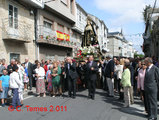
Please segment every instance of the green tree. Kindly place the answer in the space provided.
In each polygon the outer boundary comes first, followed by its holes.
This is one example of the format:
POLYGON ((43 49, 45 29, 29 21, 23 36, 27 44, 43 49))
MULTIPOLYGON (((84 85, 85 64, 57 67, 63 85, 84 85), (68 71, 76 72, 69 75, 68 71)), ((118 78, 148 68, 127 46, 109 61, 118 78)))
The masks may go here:
POLYGON ((139 57, 139 58, 143 58, 145 56, 143 54, 139 54, 135 53, 134 56, 134 58, 139 57))

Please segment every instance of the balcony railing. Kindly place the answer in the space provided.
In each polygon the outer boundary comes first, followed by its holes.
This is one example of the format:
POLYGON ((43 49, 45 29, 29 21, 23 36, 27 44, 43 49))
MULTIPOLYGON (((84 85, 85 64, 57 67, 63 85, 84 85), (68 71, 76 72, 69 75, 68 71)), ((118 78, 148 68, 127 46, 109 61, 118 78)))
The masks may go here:
POLYGON ((80 45, 77 43, 75 38, 70 37, 70 41, 66 41, 65 39, 63 40, 62 41, 57 39, 57 36, 56 31, 53 30, 49 28, 47 28, 42 25, 40 26, 38 26, 38 41, 36 42, 40 43, 49 44, 60 46, 72 48, 76 46, 78 45, 76 44, 80 45))
POLYGON ((31 30, 31 25, 26 23, 25 22, 16 20, 17 21, 12 21, 7 18, 8 19, 3 19, 2 22, 2 39, 5 40, 15 40, 21 42, 31 42, 31 39, 33 39, 33 36, 31 35, 35 35, 31 33, 33 32, 29 30, 31 30))

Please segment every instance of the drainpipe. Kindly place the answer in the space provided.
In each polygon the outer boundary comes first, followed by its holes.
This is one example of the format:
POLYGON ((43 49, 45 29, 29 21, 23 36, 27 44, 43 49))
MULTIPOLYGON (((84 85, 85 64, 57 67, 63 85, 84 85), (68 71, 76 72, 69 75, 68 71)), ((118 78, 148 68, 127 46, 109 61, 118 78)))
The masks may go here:
POLYGON ((38 29, 37 25, 38 27, 37 23, 38 17, 37 13, 38 9, 34 9, 34 21, 35 35, 35 56, 36 60, 39 60, 39 46, 37 42, 38 36, 38 29))

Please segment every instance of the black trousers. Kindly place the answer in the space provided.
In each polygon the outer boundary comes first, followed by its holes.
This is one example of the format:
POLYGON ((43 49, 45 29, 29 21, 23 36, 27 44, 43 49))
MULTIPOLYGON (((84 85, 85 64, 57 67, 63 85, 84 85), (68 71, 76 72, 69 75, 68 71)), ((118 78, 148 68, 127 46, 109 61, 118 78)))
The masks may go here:
POLYGON ((73 91, 73 96, 76 96, 76 80, 75 79, 73 80, 70 78, 67 79, 68 83, 68 94, 71 98, 72 94, 73 91))
POLYGON ((120 78, 117 80, 118 84, 118 89, 119 95, 120 99, 119 97, 120 100, 124 100, 124 93, 120 91, 122 87, 120 84, 121 79, 120 78))
POLYGON ((88 96, 92 96, 94 99, 95 95, 95 90, 96 84, 96 80, 89 80, 88 83, 88 94, 89 92, 88 96))
POLYGON ((149 119, 153 118, 157 118, 157 111, 158 113, 157 109, 158 105, 157 107, 157 89, 154 88, 154 90, 145 90, 145 96, 147 108, 148 113, 148 117, 149 119))
POLYGON ((62 86, 62 92, 64 93, 66 91, 65 86, 65 82, 64 75, 61 75, 60 79, 60 83, 62 86))
POLYGON ((30 90, 32 90, 32 88, 33 76, 31 74, 29 77, 28 75, 29 81, 30 90))
POLYGON ((145 97, 145 91, 143 90, 141 90, 144 100, 143 103, 144 101, 145 111, 149 111, 147 109, 147 103, 146 105, 147 101, 146 102, 147 99, 145 97))

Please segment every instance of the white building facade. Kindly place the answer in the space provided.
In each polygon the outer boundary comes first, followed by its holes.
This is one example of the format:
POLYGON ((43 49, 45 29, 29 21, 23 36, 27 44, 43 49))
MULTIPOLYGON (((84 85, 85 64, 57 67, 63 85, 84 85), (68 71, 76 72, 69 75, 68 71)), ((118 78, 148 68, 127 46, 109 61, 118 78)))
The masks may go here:
POLYGON ((80 47, 81 47, 82 41, 84 35, 84 31, 87 23, 87 13, 77 2, 76 4, 75 11, 76 15, 75 13, 76 22, 74 26, 72 27, 73 33, 73 35, 71 39, 75 39, 72 41, 75 41, 73 48, 73 57, 77 56, 75 54, 80 47))
POLYGON ((111 54, 115 57, 126 57, 130 58, 129 57, 133 58, 134 56, 135 50, 134 52, 133 44, 125 39, 125 38, 122 33, 123 32, 110 32, 112 33, 108 33, 108 37, 109 41, 108 44, 108 48, 110 51, 106 54, 111 54))

